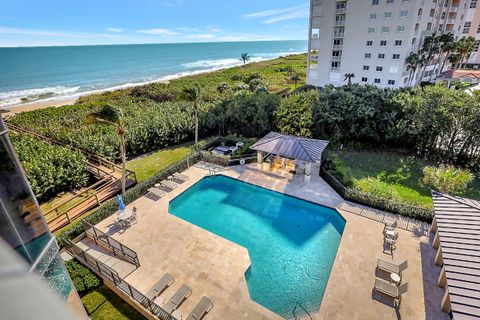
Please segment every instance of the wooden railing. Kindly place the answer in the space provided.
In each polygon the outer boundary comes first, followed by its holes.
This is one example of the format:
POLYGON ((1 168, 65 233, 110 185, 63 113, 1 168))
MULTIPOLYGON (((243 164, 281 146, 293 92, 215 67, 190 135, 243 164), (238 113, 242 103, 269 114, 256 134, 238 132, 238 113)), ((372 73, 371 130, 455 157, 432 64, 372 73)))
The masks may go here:
POLYGON ((90 237, 96 244, 100 243, 110 249, 115 256, 118 256, 124 259, 138 267, 141 266, 136 252, 108 235, 95 227, 91 224, 84 220, 82 220, 82 224, 85 231, 86 235, 90 237))
MULTIPOLYGON (((168 313, 154 302, 136 289, 119 276, 118 272, 108 266, 87 253, 75 244, 75 242, 66 239, 66 250, 79 261, 98 275, 103 279, 110 282, 119 290, 132 300, 146 309, 153 315, 162 320, 177 320, 176 318, 168 313)), ((86 237, 85 232, 81 236, 86 237)), ((78 240, 81 237, 77 237, 78 240)))

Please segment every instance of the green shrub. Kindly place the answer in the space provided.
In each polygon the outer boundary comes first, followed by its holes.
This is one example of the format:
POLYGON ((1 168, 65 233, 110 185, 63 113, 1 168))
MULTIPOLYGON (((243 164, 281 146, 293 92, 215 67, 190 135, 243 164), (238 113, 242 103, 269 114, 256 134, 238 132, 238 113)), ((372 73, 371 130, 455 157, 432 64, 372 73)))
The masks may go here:
POLYGON ((12 132, 10 136, 13 145, 21 162, 34 193, 38 199, 45 199, 60 192, 79 188, 88 184, 89 180, 89 175, 84 156, 80 153, 68 148, 43 142, 35 138, 25 135, 12 132))
POLYGON ((68 260, 65 264, 74 285, 77 291, 81 296, 100 286, 102 282, 101 283, 101 279, 88 268, 84 266, 76 260, 72 259, 73 260, 68 260))

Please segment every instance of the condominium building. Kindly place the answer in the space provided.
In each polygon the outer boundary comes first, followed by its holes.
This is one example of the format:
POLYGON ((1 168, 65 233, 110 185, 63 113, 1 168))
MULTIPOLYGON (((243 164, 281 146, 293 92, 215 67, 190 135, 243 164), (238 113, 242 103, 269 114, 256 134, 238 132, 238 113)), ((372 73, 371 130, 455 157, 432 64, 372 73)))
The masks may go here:
POLYGON ((480 68, 480 9, 480 5, 477 0, 470 0, 470 1, 464 22, 462 27, 460 31, 462 35, 467 36, 473 36, 476 40, 476 44, 474 52, 470 57, 468 62, 468 66, 476 69, 480 68))
POLYGON ((416 52, 420 49, 425 38, 435 32, 452 32, 457 38, 462 35, 462 28, 471 0, 311 0, 310 14, 307 80, 310 85, 323 86, 328 84, 339 85, 345 84, 345 74, 353 73, 352 82, 377 85, 381 87, 396 88, 411 85, 418 81, 431 79, 438 71, 433 69, 441 64, 435 64, 422 68, 415 75, 411 75, 405 60, 411 52, 416 52))
POLYGON ((55 238, 50 232, 11 143, 8 137, 8 131, 0 115, 0 257, 0 286, 0 290, 3 294, 0 303, 2 314, 6 319, 45 319, 45 312, 51 311, 48 319, 87 319, 88 317, 59 254, 59 248, 55 238), (74 313, 69 313, 61 302, 63 299, 74 313), (18 255, 12 257, 14 250, 18 255), (36 301, 31 304, 26 301, 36 301), (44 310, 34 310, 42 307, 44 310), (49 305, 42 305, 43 301, 49 305), (43 283, 43 287, 38 282, 43 283), (14 302, 9 304, 5 302, 14 302))

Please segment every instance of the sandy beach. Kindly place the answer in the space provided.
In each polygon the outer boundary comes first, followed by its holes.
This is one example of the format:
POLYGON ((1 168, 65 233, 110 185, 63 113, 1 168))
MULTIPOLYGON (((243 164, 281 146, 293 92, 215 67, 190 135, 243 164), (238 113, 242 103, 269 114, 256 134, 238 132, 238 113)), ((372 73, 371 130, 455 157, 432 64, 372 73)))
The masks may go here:
POLYGON ((21 105, 17 105, 9 107, 5 107, 0 110, 9 110, 5 113, 2 114, 5 116, 10 116, 20 112, 29 111, 37 109, 41 109, 49 107, 57 107, 67 105, 71 105, 75 103, 79 98, 75 98, 73 99, 58 100, 40 101, 21 105))

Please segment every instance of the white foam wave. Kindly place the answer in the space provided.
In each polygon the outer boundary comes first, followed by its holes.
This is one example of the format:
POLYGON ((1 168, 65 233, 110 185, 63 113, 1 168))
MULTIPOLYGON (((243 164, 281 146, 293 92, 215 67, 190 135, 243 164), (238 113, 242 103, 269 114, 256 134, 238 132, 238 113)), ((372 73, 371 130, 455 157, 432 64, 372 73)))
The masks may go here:
POLYGON ((45 100, 49 99, 53 97, 63 96, 75 93, 81 88, 79 87, 74 87, 56 86, 54 87, 49 87, 30 89, 9 91, 7 92, 0 92, 0 106, 6 106, 18 104, 27 102, 35 100, 45 100))

